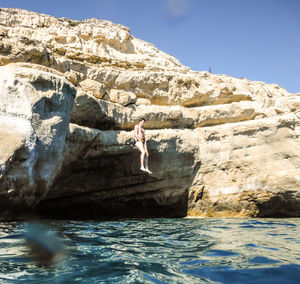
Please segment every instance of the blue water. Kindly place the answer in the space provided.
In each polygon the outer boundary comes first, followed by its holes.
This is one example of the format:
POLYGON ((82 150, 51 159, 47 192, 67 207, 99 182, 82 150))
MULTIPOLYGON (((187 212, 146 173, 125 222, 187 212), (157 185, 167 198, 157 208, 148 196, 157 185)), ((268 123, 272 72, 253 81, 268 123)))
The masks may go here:
POLYGON ((31 250, 24 240, 24 224, 16 222, 8 223, 0 223, 0 283, 138 283, 300 283, 300 219, 149 219, 145 220, 131 220, 98 222, 76 221, 51 221, 47 223, 53 233, 57 234, 62 241, 65 247, 63 256, 60 261, 49 266, 43 266, 36 259, 32 257, 31 250))

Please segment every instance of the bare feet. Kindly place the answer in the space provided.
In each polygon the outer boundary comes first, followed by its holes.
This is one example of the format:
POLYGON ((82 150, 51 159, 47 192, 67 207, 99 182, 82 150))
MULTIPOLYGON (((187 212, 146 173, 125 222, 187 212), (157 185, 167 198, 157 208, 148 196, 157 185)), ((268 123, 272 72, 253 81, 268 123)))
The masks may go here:
POLYGON ((140 170, 147 172, 150 174, 152 174, 152 172, 147 168, 141 167, 140 170))

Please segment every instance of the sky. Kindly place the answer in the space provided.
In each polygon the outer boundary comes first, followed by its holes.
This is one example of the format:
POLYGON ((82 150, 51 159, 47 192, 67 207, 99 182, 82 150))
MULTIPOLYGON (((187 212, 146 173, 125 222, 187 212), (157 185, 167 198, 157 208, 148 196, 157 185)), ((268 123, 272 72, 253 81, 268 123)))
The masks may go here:
POLYGON ((293 93, 300 93, 300 0, 84 0, 80 1, 72 0, 0 0, 0 7, 21 8, 58 17, 65 17, 75 20, 80 20, 91 18, 105 19, 129 27, 133 36, 153 44, 159 49, 174 56, 183 64, 196 71, 211 71, 216 74, 224 74, 239 78, 244 77, 250 80, 261 81, 268 83, 275 83, 293 93))

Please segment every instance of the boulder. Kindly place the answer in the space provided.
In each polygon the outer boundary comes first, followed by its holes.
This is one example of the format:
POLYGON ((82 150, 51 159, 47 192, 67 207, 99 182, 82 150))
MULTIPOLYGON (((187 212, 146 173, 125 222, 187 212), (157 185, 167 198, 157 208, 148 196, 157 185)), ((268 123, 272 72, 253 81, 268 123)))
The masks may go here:
POLYGON ((136 102, 137 97, 136 96, 133 92, 123 91, 124 90, 119 90, 111 89, 109 93, 109 97, 111 102, 120 104, 121 105, 125 106, 136 102))
POLYGON ((77 86, 80 81, 83 81, 83 79, 85 76, 85 75, 79 72, 72 70, 68 71, 64 73, 66 79, 70 81, 73 85, 77 86))
POLYGON ((137 98, 136 103, 134 103, 138 106, 139 105, 151 105, 151 101, 149 99, 141 98, 137 98))
POLYGON ((80 82, 80 86, 83 90, 83 91, 91 94, 95 97, 99 99, 101 99, 104 95, 106 91, 106 87, 102 84, 94 80, 88 79, 85 80, 80 82))

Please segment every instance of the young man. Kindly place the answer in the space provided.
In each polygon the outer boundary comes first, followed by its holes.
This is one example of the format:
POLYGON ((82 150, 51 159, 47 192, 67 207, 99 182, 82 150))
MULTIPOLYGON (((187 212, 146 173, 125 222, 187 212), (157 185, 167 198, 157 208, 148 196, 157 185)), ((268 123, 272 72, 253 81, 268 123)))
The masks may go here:
POLYGON ((146 119, 142 118, 139 120, 139 124, 135 125, 134 129, 135 139, 135 143, 137 147, 141 153, 140 159, 141 165, 141 170, 149 173, 153 173, 148 169, 148 157, 149 157, 146 140, 145 137, 145 130, 143 127, 145 123, 146 119))

